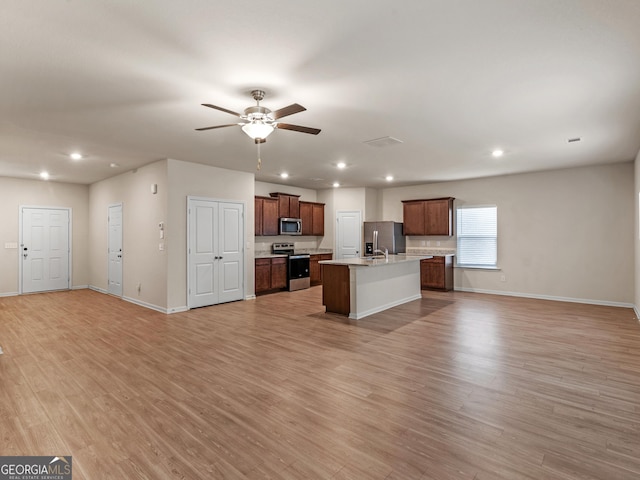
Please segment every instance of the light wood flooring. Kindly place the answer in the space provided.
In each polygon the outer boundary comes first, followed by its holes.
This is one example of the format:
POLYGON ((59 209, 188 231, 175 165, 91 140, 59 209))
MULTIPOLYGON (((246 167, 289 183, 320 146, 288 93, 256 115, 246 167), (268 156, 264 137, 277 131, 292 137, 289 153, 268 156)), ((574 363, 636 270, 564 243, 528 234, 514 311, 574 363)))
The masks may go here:
POLYGON ((323 312, 320 286, 308 290, 288 292, 168 316, 89 290, 0 298, 0 343, 5 353, 0 356, 0 455, 73 455, 74 479, 440 479, 560 479, 640 479, 640 326, 632 310, 457 292, 424 292, 422 299, 355 322, 323 312))

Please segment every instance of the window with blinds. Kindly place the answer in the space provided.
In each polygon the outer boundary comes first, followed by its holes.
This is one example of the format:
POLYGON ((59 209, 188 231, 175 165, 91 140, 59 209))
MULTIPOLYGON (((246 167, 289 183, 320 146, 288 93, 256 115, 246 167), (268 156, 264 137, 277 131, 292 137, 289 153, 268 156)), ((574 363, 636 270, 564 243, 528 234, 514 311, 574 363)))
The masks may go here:
POLYGON ((457 265, 464 267, 489 268, 497 268, 497 206, 470 206, 457 208, 457 265))

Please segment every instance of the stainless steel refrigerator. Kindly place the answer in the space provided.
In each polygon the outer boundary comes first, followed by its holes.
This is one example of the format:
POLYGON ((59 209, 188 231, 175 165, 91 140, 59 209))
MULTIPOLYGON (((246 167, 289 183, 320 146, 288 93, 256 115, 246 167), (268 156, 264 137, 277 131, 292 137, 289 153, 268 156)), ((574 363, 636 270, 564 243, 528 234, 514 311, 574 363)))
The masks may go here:
POLYGON ((388 221, 379 221, 377 222, 364 222, 364 236, 365 256, 369 256, 374 255, 374 250, 378 249, 383 251, 387 248, 389 254, 405 253, 406 249, 406 244, 405 237, 403 233, 403 224, 398 222, 388 221))

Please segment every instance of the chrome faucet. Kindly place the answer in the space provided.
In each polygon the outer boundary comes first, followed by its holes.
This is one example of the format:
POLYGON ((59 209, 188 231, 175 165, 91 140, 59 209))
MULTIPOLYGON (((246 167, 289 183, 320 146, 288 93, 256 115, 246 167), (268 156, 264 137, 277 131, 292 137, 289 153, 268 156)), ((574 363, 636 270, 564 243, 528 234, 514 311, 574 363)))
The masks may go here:
POLYGON ((374 249, 373 252, 374 257, 377 254, 375 253, 380 253, 384 254, 386 262, 387 260, 388 262, 388 249, 385 247, 384 251, 383 251, 379 249, 374 249))
POLYGON ((378 248, 378 231, 374 229, 373 236, 373 249, 372 253, 375 258, 376 254, 377 253, 381 253, 385 255, 385 260, 388 261, 388 250, 385 246, 385 250, 383 251, 379 249, 378 248))

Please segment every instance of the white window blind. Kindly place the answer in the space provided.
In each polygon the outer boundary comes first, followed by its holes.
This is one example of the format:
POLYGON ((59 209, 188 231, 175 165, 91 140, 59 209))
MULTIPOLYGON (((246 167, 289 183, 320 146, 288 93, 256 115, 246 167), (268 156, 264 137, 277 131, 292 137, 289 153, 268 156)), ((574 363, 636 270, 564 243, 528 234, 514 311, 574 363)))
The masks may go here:
POLYGON ((470 207, 457 207, 457 265, 466 267, 497 268, 497 206, 472 206, 470 207))

